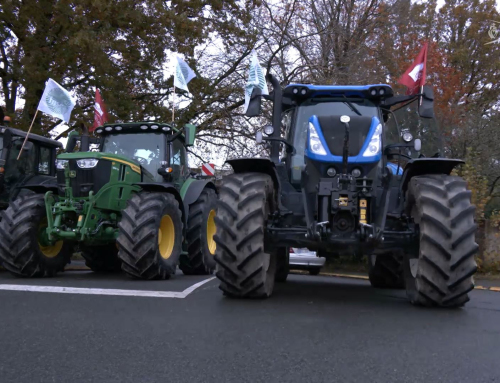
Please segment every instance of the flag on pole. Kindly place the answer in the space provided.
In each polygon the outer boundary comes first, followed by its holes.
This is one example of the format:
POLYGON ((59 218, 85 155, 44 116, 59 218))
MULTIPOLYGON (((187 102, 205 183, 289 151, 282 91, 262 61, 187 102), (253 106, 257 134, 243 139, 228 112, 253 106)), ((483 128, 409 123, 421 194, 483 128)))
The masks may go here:
POLYGON ((189 92, 187 85, 196 75, 193 70, 189 67, 187 63, 179 57, 177 57, 177 61, 175 70, 174 75, 174 87, 180 88, 184 90, 189 92))
POLYGON ((41 98, 37 109, 45 113, 62 120, 67 123, 69 122, 72 110, 76 104, 76 102, 67 90, 66 91, 63 87, 53 80, 49 78, 45 85, 45 89, 41 98))
POLYGON ((95 101, 94 108, 95 113, 94 114, 94 122, 93 126, 90 130, 90 131, 94 131, 97 127, 101 126, 106 122, 108 121, 108 117, 105 104, 101 96, 99 89, 96 89, 95 101))
POLYGON ((267 95, 269 94, 266 80, 262 69, 258 60, 257 53, 253 49, 252 54, 250 61, 249 76, 245 88, 245 96, 244 113, 246 113, 251 97, 254 87, 261 89, 262 95, 267 95))
POLYGON ((412 64, 400 78, 398 81, 401 84, 407 86, 407 95, 412 95, 420 93, 421 88, 425 84, 426 76, 426 69, 427 53, 428 43, 425 43, 422 48, 418 55, 415 59, 412 64))

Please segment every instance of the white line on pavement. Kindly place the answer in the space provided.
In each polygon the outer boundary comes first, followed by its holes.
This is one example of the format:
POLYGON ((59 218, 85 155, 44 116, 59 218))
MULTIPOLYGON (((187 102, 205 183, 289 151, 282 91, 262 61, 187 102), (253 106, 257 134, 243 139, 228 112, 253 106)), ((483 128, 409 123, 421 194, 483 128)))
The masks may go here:
POLYGON ((198 288, 216 278, 212 277, 195 284, 181 292, 165 291, 130 290, 116 289, 84 288, 53 286, 18 285, 6 284, 0 284, 0 290, 9 291, 41 292, 71 294, 98 295, 121 296, 145 297, 168 298, 185 298, 198 288))

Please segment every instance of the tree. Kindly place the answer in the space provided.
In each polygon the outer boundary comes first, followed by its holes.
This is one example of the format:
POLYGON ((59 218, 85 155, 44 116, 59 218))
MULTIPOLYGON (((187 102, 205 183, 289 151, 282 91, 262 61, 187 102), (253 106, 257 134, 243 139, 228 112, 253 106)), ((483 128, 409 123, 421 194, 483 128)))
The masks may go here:
MULTIPOLYGON (((92 121, 92 110, 95 87, 101 89, 113 119, 126 121, 160 117, 164 118, 170 114, 169 98, 172 92, 171 78, 165 75, 165 65, 173 50, 192 58, 197 47, 209 41, 214 33, 218 33, 225 38, 229 36, 241 40, 243 36, 243 25, 248 19, 250 10, 256 5, 252 0, 244 4, 234 1, 215 2, 191 1, 165 1, 155 0, 139 3, 132 0, 119 0, 115 1, 91 0, 61 2, 53 0, 31 0, 25 1, 5 0, 0 9, 1 63, 0 67, 1 91, 8 114, 14 115, 21 98, 25 103, 16 119, 18 126, 26 128, 33 116, 47 78, 51 77, 76 94, 78 102, 73 114, 75 121, 92 121)), ((46 132, 39 125, 48 126, 46 117, 40 116, 35 132, 46 132)))

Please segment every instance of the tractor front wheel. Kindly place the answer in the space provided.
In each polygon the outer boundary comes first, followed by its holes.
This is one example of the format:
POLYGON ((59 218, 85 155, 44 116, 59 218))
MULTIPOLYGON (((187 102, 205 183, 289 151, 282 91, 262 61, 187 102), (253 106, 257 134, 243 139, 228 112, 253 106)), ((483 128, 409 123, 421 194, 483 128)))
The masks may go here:
POLYGON ((129 199, 127 206, 122 212, 122 218, 119 224, 119 235, 117 241, 119 248, 118 256, 122 262, 122 270, 131 277, 139 279, 167 279, 175 272, 182 249, 182 232, 183 228, 182 215, 178 202, 172 194, 152 192, 139 192, 129 199))
POLYGON ((0 223, 0 257, 4 268, 17 277, 52 277, 58 272, 63 272, 73 253, 73 245, 69 242, 60 240, 54 243, 49 242, 45 231, 47 224, 44 196, 39 194, 31 194, 15 199, 2 214, 2 219, 0 223))
POLYGON ((215 216, 216 212, 217 194, 213 189, 207 188, 202 191, 199 198, 194 203, 190 205, 187 226, 187 254, 181 255, 179 267, 185 275, 203 275, 212 274, 216 266, 214 257, 216 249, 216 244, 214 240, 214 236, 216 232, 215 216))
POLYGON ((476 226, 474 222, 474 207, 471 203, 471 192, 467 190, 466 183, 462 178, 448 175, 428 175, 411 178, 407 195, 406 210, 413 219, 416 229, 419 234, 419 240, 413 256, 407 254, 404 263, 405 282, 408 298, 413 304, 427 306, 450 307, 461 307, 469 300, 468 294, 474 287, 473 276, 478 268, 473 255, 479 250, 475 238, 476 226))
POLYGON ((268 215, 274 205, 274 185, 270 176, 262 173, 237 173, 223 178, 216 215, 217 233, 214 238, 217 244, 215 259, 217 263, 216 277, 221 281, 219 287, 226 296, 238 298, 266 298, 271 295, 274 287, 276 267, 276 254, 265 253, 264 238, 264 231, 268 215))

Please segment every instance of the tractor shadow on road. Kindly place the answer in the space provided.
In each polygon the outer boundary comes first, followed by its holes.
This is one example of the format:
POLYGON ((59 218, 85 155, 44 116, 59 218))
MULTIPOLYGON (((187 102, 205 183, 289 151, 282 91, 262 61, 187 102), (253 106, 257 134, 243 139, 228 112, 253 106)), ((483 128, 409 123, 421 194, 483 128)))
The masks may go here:
MULTIPOLYGON (((403 319, 405 315, 416 315, 424 319, 429 315, 435 318, 436 314, 440 317, 450 319, 466 315, 466 310, 460 309, 442 309, 418 307, 411 305, 407 299, 405 290, 385 289, 378 289, 371 287, 368 281, 343 278, 320 276, 290 275, 287 282, 276 284, 273 295, 269 300, 238 300, 237 306, 245 307, 258 305, 266 309, 276 310, 281 314, 286 313, 293 315, 301 315, 305 310, 315 312, 319 315, 332 311, 345 310, 362 315, 369 313, 385 313, 392 312, 403 319)), ((230 303, 234 307, 234 299, 226 298, 221 302, 223 307, 230 303)))

